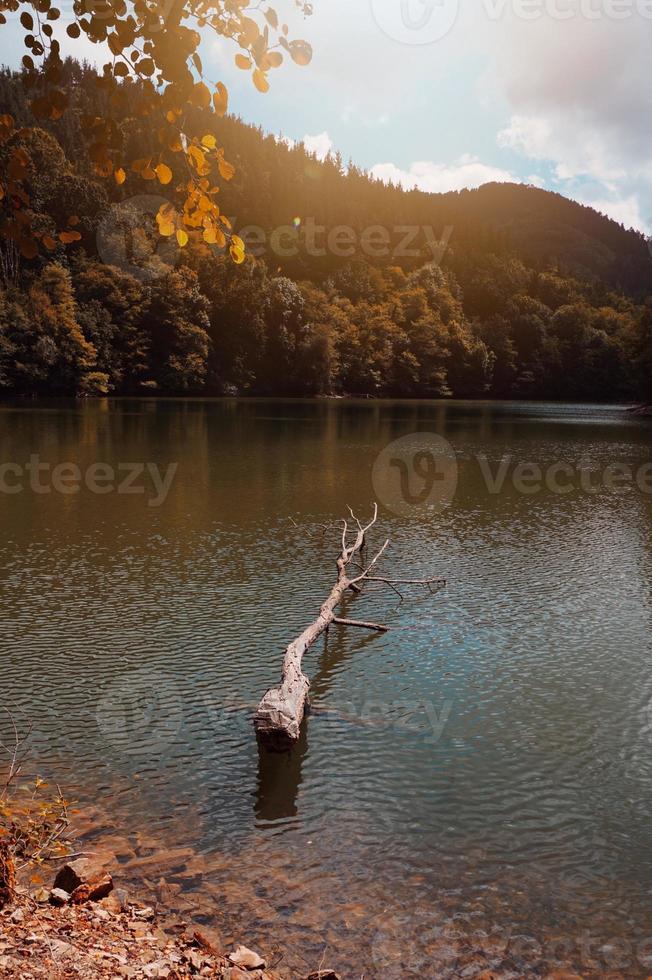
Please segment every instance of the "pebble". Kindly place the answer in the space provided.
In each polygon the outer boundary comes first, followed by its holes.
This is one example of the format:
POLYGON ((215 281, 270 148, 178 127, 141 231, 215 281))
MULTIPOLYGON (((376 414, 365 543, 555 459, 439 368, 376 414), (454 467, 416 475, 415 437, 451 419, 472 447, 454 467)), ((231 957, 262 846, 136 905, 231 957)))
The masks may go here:
POLYGON ((265 961, 255 952, 240 944, 234 952, 229 955, 229 959, 235 966, 244 967, 249 970, 256 969, 260 969, 265 967, 265 961))
POLYGON ((54 887, 49 894, 49 903, 55 906, 63 906, 69 903, 71 896, 69 892, 59 887, 54 887))

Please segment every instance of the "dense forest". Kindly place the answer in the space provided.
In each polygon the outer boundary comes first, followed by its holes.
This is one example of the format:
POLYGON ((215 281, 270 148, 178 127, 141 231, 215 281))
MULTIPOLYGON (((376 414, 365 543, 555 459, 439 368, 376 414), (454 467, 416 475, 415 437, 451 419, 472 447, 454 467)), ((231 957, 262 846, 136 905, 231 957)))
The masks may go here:
MULTIPOLYGON (((65 70, 74 105, 59 119, 34 125, 20 76, 5 70, 0 76, 0 112, 10 114, 20 128, 0 146, 0 180, 16 143, 28 150, 30 203, 34 224, 46 230, 74 224, 80 240, 66 244, 51 238, 51 252, 26 259, 11 240, 0 243, 0 394, 8 395, 170 393, 498 397, 652 401, 652 259, 644 237, 556 194, 520 185, 487 185, 480 190, 434 195, 387 186, 333 155, 321 162, 299 145, 265 134, 232 116, 204 119, 197 108, 196 129, 211 132, 226 148, 237 174, 223 190, 221 206, 249 247, 245 262, 237 266, 218 245, 191 241, 182 249, 159 237, 154 217, 166 190, 131 173, 123 185, 96 176, 81 133, 80 119, 107 111, 94 69, 68 60, 65 70)), ((133 157, 147 158, 153 143, 146 121, 129 112, 128 100, 116 124, 133 157)))

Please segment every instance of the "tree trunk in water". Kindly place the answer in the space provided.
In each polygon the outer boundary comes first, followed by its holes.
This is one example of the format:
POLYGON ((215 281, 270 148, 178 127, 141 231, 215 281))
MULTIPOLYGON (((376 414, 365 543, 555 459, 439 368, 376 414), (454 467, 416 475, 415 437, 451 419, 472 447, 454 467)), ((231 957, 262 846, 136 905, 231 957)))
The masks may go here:
MULTIPOLYGON (((343 522, 341 549, 337 562, 337 580, 317 617, 286 649, 280 686, 266 691, 255 713, 254 724, 258 739, 272 749, 285 750, 298 741, 309 693, 310 681, 302 670, 302 660, 305 653, 332 624, 369 629, 378 632, 387 632, 389 628, 381 624, 338 618, 334 615, 336 608, 348 590, 359 593, 366 581, 377 581, 393 586, 394 580, 374 577, 371 573, 388 545, 387 540, 372 560, 358 575, 349 578, 348 569, 355 556, 363 552, 367 533, 377 521, 377 505, 372 519, 364 528, 351 512, 355 525, 355 538, 352 544, 348 543, 348 521, 343 522)), ((416 584, 445 584, 443 579, 437 578, 402 580, 416 584)))

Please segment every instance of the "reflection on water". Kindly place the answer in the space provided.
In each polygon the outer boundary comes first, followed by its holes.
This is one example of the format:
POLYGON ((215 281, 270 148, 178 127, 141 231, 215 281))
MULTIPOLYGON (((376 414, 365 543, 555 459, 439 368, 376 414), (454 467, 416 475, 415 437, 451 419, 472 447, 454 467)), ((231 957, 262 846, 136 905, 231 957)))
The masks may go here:
POLYGON ((512 478, 515 464, 567 464, 601 474, 613 462, 637 469, 650 460, 650 423, 606 407, 483 403, 136 401, 20 404, 0 408, 2 462, 74 461, 83 471, 94 462, 180 464, 166 502, 153 508, 145 494, 0 493, 3 686, 18 717, 32 721, 37 767, 100 808, 98 818, 81 827, 113 852, 125 875, 187 916, 270 951, 280 943, 287 975, 316 968, 322 956, 348 976, 383 977, 544 974, 563 966, 585 976, 652 974, 652 832, 648 815, 652 781, 651 498, 631 483, 609 491, 596 479, 567 493, 521 492, 512 478), (344 615, 387 622, 396 629, 384 636, 333 628, 307 657, 314 708, 292 756, 266 755, 252 735, 251 712, 265 689, 277 681, 284 646, 312 616, 331 584, 337 533, 310 533, 309 526, 338 519, 349 505, 363 516, 371 510, 373 461, 389 442, 414 432, 440 434, 455 450, 459 476, 453 504, 441 510, 426 507, 409 520, 383 508, 378 534, 393 539, 384 567, 399 576, 441 573, 449 585, 433 597, 416 590, 401 598, 379 585, 346 600, 344 615), (495 473, 508 456, 507 477, 496 494, 488 487, 479 458, 495 473))
POLYGON ((304 725, 298 742, 291 752, 281 753, 268 751, 262 745, 258 746, 259 761, 255 803, 255 813, 258 823, 269 823, 298 815, 298 798, 302 775, 302 765, 308 749, 307 732, 307 725, 304 725))

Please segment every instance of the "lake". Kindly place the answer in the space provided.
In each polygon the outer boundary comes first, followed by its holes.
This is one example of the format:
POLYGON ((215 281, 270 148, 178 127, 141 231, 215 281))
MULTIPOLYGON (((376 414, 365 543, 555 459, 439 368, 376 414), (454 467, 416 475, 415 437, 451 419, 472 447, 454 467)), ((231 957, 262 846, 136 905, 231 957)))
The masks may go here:
POLYGON ((0 407, 0 566, 3 701, 23 728, 32 725, 30 766, 99 814, 78 819, 87 839, 113 850, 127 880, 176 904, 183 916, 264 951, 290 977, 316 970, 321 960, 347 977, 477 976, 485 968, 513 977, 566 969, 588 976, 652 974, 652 423, 612 406, 521 403, 134 399, 3 403, 0 407), (386 635, 333 627, 305 658, 313 705, 297 748, 288 756, 258 750, 250 717, 263 692, 278 682, 284 647, 314 616, 333 583, 343 516, 369 517, 376 499, 380 515, 369 545, 391 541, 380 568, 400 578, 442 574, 448 585, 432 595, 423 587, 400 586, 401 596, 379 582, 345 601, 345 615, 389 624, 386 635))

